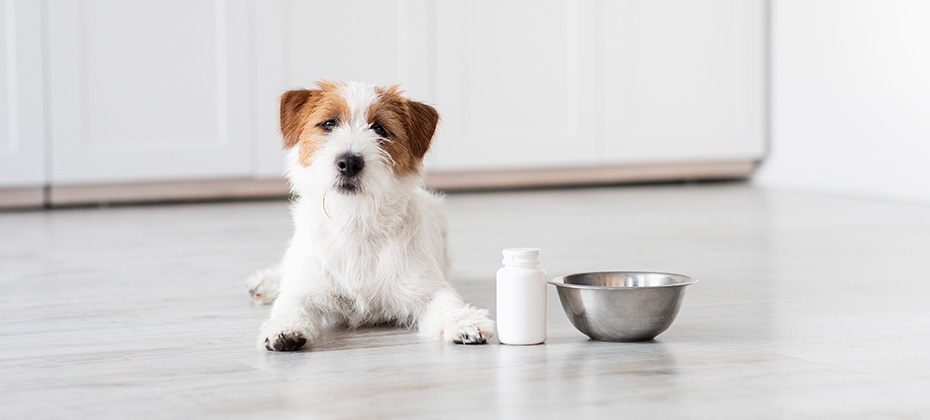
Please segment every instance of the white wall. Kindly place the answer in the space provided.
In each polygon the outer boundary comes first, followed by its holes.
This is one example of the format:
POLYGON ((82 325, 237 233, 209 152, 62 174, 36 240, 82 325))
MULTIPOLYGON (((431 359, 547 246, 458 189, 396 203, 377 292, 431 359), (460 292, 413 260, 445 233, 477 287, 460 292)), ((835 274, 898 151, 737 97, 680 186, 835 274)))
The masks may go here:
POLYGON ((930 201, 930 1, 773 0, 772 4, 771 129, 771 153, 754 182, 764 186, 907 200, 930 201))

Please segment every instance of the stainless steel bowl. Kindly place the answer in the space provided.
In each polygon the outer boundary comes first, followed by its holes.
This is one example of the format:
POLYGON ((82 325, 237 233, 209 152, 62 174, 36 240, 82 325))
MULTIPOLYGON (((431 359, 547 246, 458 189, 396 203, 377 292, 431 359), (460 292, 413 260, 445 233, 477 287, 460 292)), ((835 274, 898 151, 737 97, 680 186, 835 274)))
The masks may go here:
POLYGON ((590 272, 555 277, 549 283, 556 286, 564 311, 573 325, 580 331, 595 340, 628 342, 650 340, 663 332, 671 325, 680 309, 686 286, 697 283, 697 280, 685 275, 653 272, 590 272))

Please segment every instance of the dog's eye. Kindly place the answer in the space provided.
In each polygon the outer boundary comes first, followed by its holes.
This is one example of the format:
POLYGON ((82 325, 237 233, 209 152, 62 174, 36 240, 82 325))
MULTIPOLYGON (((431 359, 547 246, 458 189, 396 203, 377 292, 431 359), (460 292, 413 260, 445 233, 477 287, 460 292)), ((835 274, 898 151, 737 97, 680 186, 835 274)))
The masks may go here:
POLYGON ((333 130, 336 126, 338 122, 334 119, 330 119, 325 121, 319 125, 324 131, 329 132, 333 130))
POLYGON ((380 125, 376 123, 371 124, 371 128, 374 132, 376 134, 380 137, 387 137, 388 135, 387 131, 380 125))

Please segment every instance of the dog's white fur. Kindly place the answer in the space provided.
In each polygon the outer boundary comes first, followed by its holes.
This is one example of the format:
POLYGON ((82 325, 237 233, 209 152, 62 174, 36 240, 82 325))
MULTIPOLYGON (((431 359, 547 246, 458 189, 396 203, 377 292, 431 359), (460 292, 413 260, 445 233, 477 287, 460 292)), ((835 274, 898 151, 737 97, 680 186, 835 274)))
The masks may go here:
POLYGON ((338 84, 338 94, 344 98, 349 114, 326 137, 306 168, 300 164, 300 146, 292 147, 286 159, 286 174, 295 195, 291 210, 295 231, 280 265, 260 271, 247 280, 248 289, 258 303, 274 303, 270 318, 262 326, 257 345, 272 350, 296 350, 308 339, 310 343, 329 327, 389 323, 417 329, 422 336, 456 343, 482 343, 494 335, 494 324, 486 311, 466 304, 446 280, 448 267, 447 230, 441 197, 424 190, 422 168, 409 175, 397 176, 393 170, 394 160, 380 145, 386 140, 373 133, 365 111, 379 99, 379 93, 373 86, 357 83, 338 84), (346 152, 358 153, 364 159, 364 167, 358 176, 359 191, 348 194, 337 187, 340 175, 335 165, 336 158, 346 152))

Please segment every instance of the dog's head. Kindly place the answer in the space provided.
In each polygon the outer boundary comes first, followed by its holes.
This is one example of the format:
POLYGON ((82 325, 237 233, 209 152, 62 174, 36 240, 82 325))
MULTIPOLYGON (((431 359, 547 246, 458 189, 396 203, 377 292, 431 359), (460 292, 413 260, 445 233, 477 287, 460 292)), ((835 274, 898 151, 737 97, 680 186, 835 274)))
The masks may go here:
POLYGON ((393 184, 420 177, 422 172, 422 160, 429 147, 439 119, 437 111, 432 107, 403 97, 396 86, 384 88, 358 83, 341 83, 319 82, 318 89, 288 91, 280 97, 280 126, 284 147, 291 150, 288 165, 288 175, 298 193, 307 188, 319 188, 336 191, 341 195, 375 194, 390 188, 393 184))

